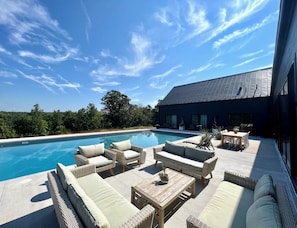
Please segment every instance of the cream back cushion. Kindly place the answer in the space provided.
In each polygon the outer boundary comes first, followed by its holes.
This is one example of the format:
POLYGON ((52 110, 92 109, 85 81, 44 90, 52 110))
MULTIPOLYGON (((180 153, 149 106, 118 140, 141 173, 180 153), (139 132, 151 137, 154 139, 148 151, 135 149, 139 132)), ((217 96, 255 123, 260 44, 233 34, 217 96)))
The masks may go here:
POLYGON ((85 227, 89 227, 107 228, 111 227, 107 219, 100 209, 98 208, 92 199, 88 196, 86 194, 83 189, 78 185, 80 184, 69 185, 67 193, 69 198, 77 213, 85 227))
POLYGON ((86 157, 88 158, 98 156, 102 154, 104 154, 104 143, 102 143, 98 144, 85 146, 80 146, 78 147, 80 154, 81 154, 86 157))
POLYGON ((68 186, 73 183, 75 182, 76 184, 77 180, 76 178, 73 174, 68 167, 67 167, 60 163, 58 163, 56 168, 57 174, 58 175, 64 189, 65 190, 67 190, 68 186))
POLYGON ((132 146, 130 140, 130 139, 122 141, 118 142, 115 142, 111 144, 111 147, 115 149, 122 150, 120 151, 130 150, 132 146))

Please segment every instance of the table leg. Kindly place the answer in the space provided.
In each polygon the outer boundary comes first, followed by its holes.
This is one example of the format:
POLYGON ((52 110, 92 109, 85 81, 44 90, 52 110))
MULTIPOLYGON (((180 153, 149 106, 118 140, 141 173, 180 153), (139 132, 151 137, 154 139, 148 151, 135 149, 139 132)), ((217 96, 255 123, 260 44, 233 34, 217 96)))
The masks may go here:
POLYGON ((240 149, 242 152, 242 137, 239 138, 240 149))
POLYGON ((193 197, 195 194, 196 189, 196 185, 195 182, 194 182, 191 187, 191 196, 193 197))
POLYGON ((221 135, 221 146, 224 146, 224 135, 221 135))
POLYGON ((164 228, 164 209, 160 209, 157 211, 158 215, 158 227, 160 228, 164 228))
POLYGON ((131 187, 131 202, 134 206, 135 204, 135 192, 133 187, 131 187))

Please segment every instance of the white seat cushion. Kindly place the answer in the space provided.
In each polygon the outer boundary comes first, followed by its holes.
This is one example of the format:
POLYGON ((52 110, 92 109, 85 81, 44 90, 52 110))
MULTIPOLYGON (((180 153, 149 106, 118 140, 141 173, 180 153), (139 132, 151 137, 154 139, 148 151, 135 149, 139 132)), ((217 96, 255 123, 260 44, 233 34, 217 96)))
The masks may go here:
POLYGON ((125 150, 124 153, 125 159, 132 159, 140 156, 140 153, 136 152, 132 150, 125 150))
POLYGON ((108 165, 112 163, 113 161, 109 159, 104 156, 96 156, 98 157, 93 157, 88 159, 89 163, 92 164, 96 165, 96 167, 98 167, 108 165))

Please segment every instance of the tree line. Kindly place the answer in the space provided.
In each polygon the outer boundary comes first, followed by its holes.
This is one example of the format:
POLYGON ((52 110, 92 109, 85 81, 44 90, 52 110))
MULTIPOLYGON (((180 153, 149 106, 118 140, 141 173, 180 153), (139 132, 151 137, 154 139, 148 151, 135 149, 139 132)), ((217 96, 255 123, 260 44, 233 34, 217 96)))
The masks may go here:
POLYGON ((5 139, 10 138, 34 136, 39 136, 52 135, 81 132, 94 131, 102 129, 119 128, 123 128, 139 126, 152 126, 158 123, 158 107, 153 108, 149 105, 144 107, 130 104, 130 97, 115 90, 111 90, 100 100, 103 107, 101 111, 98 110, 95 105, 91 103, 85 108, 81 108, 77 112, 69 111, 61 112, 59 109, 52 112, 44 112, 37 103, 30 112, 0 112, 0 138, 5 139))

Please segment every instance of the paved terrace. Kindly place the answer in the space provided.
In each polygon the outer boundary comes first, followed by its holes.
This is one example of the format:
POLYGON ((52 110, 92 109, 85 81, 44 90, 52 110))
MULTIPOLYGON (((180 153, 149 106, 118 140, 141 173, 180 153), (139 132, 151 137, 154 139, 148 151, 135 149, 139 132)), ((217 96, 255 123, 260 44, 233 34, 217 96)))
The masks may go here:
MULTIPOLYGON (((216 148, 216 153, 219 158, 212 178, 206 182, 206 186, 202 186, 200 180, 196 180, 196 195, 192 198, 186 200, 181 199, 169 208, 165 221, 165 227, 186 227, 186 219, 190 214, 197 216, 214 193, 218 185, 222 181, 224 171, 228 170, 258 179, 262 174, 267 173, 271 174, 275 182, 280 182, 285 183, 289 190, 296 207, 297 203, 297 199, 290 180, 273 139, 254 137, 250 136, 250 146, 242 152, 217 148, 221 141, 213 139, 213 143, 216 148)), ((5 228, 12 227, 58 227, 58 225, 48 189, 46 172, 36 174, 0 182, 0 226, 5 228)), ((120 167, 116 167, 114 176, 110 176, 109 172, 104 172, 100 174, 110 184, 125 197, 130 201, 130 196, 131 186, 154 174, 158 173, 161 169, 160 162, 155 168, 152 148, 147 148, 147 154, 146 163, 140 167, 131 165, 126 172, 122 173, 120 167)), ((199 140, 199 136, 194 136, 199 140)))

